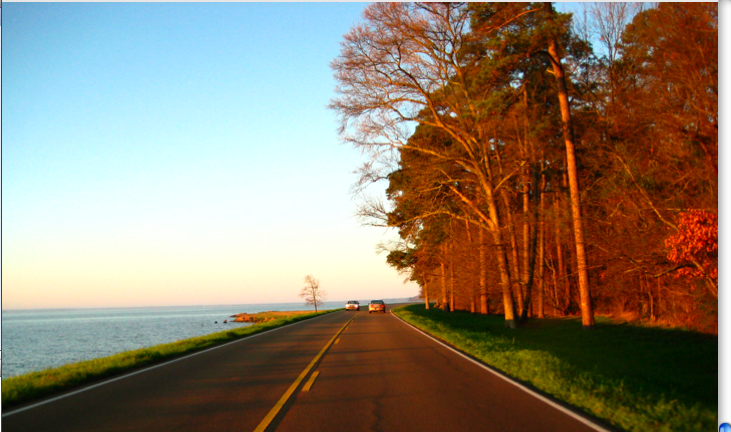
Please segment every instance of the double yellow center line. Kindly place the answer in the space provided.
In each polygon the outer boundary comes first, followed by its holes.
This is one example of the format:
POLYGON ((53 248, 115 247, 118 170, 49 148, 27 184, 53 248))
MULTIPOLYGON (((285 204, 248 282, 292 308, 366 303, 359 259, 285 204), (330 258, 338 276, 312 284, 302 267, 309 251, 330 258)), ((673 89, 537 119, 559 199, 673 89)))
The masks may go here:
POLYGON ((337 332, 297 378, 267 415, 253 432, 264 432, 295 391, 302 381, 327 350, 355 317, 354 316, 337 332))

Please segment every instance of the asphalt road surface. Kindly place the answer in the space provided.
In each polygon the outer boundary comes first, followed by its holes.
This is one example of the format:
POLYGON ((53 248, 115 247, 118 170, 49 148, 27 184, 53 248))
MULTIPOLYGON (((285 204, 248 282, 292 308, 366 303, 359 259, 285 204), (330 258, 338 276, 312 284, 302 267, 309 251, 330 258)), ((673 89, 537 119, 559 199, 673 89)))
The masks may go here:
POLYGON ((391 431, 491 431, 588 431, 605 430, 520 388, 417 331, 388 312, 369 314, 365 307, 359 312, 337 312, 268 332, 120 378, 68 396, 3 412, 2 431, 227 431, 391 431))

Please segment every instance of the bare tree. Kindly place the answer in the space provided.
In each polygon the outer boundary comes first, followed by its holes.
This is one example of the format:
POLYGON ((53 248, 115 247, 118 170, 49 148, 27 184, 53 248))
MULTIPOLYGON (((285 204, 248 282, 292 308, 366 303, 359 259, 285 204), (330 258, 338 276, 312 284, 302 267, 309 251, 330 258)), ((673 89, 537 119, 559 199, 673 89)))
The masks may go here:
MULTIPOLYGON (((612 63, 618 59, 618 50, 622 35, 626 27, 632 20, 635 16, 649 5, 645 2, 589 2, 580 4, 584 12, 587 16, 586 31, 598 35, 603 49, 606 53, 608 60, 612 63)), ((652 7, 651 2, 648 7, 652 7)))
POLYGON ((320 284, 318 279, 311 275, 307 275, 304 280, 306 285, 302 289, 301 293, 298 295, 303 298, 304 298, 307 305, 314 305, 316 313, 318 310, 318 306, 323 304, 327 294, 327 292, 320 288, 320 284))

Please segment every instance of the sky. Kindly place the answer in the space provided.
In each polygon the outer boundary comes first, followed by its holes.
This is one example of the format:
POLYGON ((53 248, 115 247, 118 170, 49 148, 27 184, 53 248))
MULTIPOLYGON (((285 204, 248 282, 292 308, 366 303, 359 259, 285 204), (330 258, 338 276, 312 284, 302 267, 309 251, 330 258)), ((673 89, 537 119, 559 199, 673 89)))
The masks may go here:
POLYGON ((398 237, 393 230, 360 226, 354 215, 357 203, 349 192, 364 157, 338 139, 336 114, 326 107, 336 88, 329 64, 338 54, 343 35, 360 19, 363 3, 3 3, 2 32, 2 309, 153 306, 298 302, 305 275, 315 275, 330 300, 410 297, 418 294, 418 287, 385 264, 385 255, 376 254, 376 244, 398 237))

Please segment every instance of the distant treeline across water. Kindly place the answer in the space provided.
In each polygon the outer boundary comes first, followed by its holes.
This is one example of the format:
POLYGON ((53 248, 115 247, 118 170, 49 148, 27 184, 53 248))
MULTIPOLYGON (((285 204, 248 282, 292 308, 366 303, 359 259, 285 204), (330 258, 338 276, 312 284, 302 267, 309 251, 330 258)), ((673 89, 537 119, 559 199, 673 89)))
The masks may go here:
MULTIPOLYGON (((2 379, 9 377, 81 361, 104 357, 125 351, 147 347, 248 325, 248 323, 232 323, 230 316, 242 312, 253 313, 274 310, 280 311, 309 310, 314 308, 299 302, 294 303, 233 305, 80 309, 8 310, 2 311, 2 379), (229 324, 223 324, 223 320, 229 320, 229 324)), ((344 308, 344 301, 325 302, 319 309, 344 308)))

